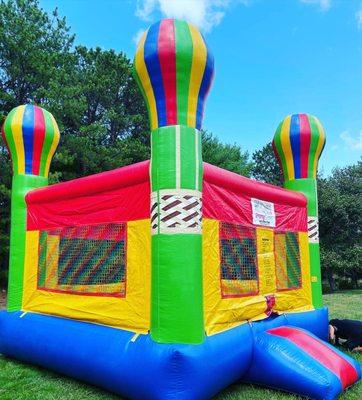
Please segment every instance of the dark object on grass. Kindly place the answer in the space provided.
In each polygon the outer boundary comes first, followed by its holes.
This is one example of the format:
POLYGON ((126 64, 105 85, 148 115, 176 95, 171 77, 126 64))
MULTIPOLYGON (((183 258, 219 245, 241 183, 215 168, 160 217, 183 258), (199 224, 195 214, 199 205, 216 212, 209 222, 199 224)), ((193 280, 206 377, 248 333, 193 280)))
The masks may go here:
POLYGON ((362 351, 362 321, 353 320, 345 319, 333 319, 329 322, 330 328, 330 332, 329 336, 332 343, 339 345, 339 340, 342 339, 347 341, 343 344, 351 351, 362 351))

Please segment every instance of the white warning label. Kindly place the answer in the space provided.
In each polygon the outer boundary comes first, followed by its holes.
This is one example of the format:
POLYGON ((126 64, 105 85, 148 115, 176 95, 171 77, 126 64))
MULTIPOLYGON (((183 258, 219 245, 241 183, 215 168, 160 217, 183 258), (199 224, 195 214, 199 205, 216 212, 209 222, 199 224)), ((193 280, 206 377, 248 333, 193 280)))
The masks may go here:
POLYGON ((263 201, 258 199, 252 198, 251 200, 253 220, 253 224, 258 225, 270 227, 276 227, 276 219, 274 207, 274 203, 263 201))

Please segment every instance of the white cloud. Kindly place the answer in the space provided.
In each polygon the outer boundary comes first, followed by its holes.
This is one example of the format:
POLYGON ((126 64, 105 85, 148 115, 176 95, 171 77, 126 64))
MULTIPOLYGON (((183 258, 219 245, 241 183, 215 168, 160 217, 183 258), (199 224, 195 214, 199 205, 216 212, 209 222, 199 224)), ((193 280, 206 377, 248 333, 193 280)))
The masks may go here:
POLYGON ((247 5, 250 0, 138 0, 137 3, 136 16, 147 22, 153 21, 155 13, 159 12, 165 17, 188 20, 198 26, 203 32, 209 32, 220 23, 224 16, 227 9, 233 1, 247 5))
POLYGON ((137 46, 139 42, 144 32, 144 31, 145 30, 141 29, 136 32, 136 33, 133 37, 133 41, 137 46))
POLYGON ((355 15, 356 15, 356 17, 358 29, 362 29, 362 7, 361 9, 357 11, 355 15))
POLYGON ((362 150, 362 129, 357 136, 356 138, 350 135, 348 131, 345 131, 340 134, 340 137, 348 149, 353 151, 357 151, 362 150))
POLYGON ((320 8, 321 11, 327 11, 330 9, 331 5, 331 0, 300 0, 302 3, 316 5, 320 8))

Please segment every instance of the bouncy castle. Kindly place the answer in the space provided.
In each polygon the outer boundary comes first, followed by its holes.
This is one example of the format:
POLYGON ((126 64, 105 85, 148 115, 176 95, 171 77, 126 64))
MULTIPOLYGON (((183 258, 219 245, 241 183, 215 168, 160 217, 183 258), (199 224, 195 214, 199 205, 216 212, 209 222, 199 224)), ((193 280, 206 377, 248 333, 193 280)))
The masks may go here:
POLYGON ((215 71, 213 57, 197 27, 184 21, 165 19, 151 26, 140 40, 134 62, 135 77, 147 103, 151 134, 151 160, 102 173, 48 186, 48 171, 60 137, 56 121, 49 112, 35 105, 20 106, 12 110, 4 122, 2 134, 12 158, 13 172, 10 261, 7 310, 0 313, 0 353, 101 387, 130 399, 157 400, 208 400, 234 382, 254 383, 316 399, 333 399, 360 379, 361 371, 357 362, 328 344, 328 311, 322 304, 319 252, 316 178, 318 161, 325 142, 324 130, 318 119, 311 115, 297 114, 286 117, 276 130, 273 146, 284 174, 285 189, 252 180, 205 163, 202 159, 201 127, 206 98, 215 71))

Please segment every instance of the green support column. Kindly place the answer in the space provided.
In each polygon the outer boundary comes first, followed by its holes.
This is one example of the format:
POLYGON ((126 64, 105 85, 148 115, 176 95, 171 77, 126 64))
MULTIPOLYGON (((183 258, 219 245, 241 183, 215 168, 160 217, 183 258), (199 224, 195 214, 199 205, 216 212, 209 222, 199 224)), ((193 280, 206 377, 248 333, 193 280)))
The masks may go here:
POLYGON ((42 108, 31 105, 15 107, 6 118, 2 130, 2 135, 11 155, 13 171, 11 202, 11 221, 9 267, 8 294, 7 307, 8 311, 17 311, 22 308, 24 267, 26 254, 25 252, 27 210, 25 199, 26 194, 33 189, 48 185, 48 175, 50 162, 59 141, 59 131, 56 123, 52 115, 42 108))
POLYGON ((309 250, 310 256, 310 269, 313 305, 316 309, 322 307, 322 289, 320 259, 318 225, 318 202, 316 177, 317 175, 318 161, 325 145, 325 136, 323 128, 319 121, 316 117, 305 114, 295 114, 285 118, 279 126, 274 136, 273 145, 274 151, 278 159, 284 174, 284 187, 288 189, 303 193, 307 198, 309 250))
POLYGON ((151 336, 155 341, 163 343, 201 343, 204 339, 202 272, 202 159, 200 130, 204 103, 213 75, 213 59, 199 31, 194 26, 183 21, 167 19, 152 25, 142 38, 137 50, 135 60, 135 75, 146 101, 149 113, 151 129, 151 166, 150 170, 151 190, 152 275, 151 296, 151 336))

